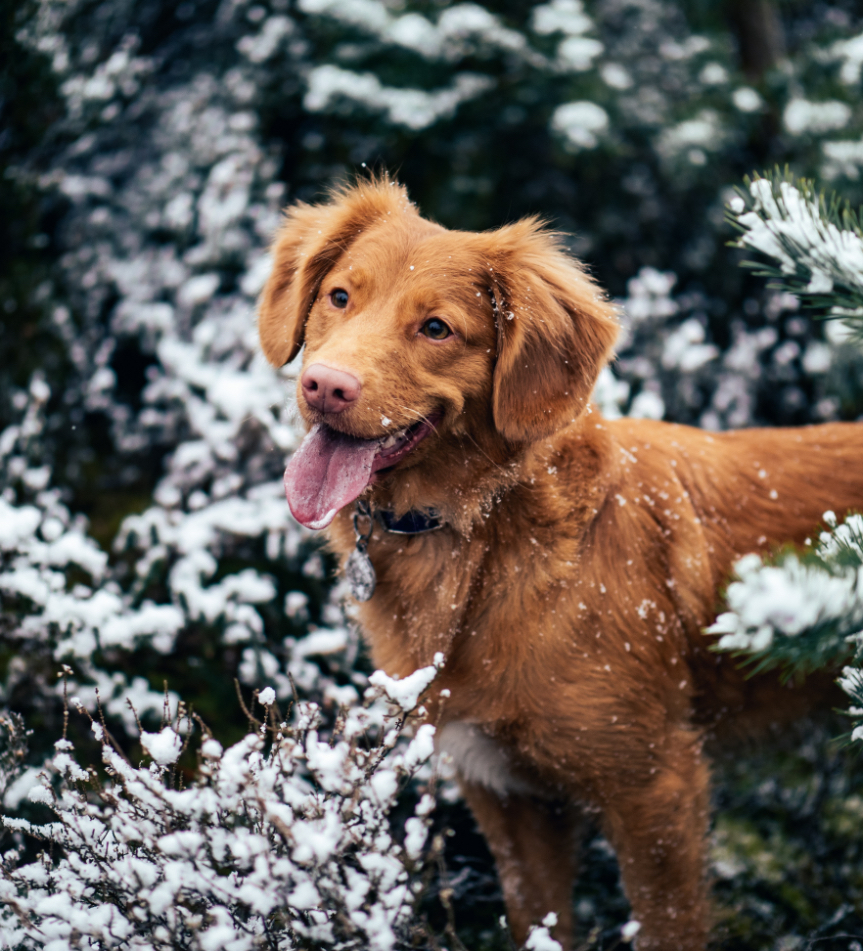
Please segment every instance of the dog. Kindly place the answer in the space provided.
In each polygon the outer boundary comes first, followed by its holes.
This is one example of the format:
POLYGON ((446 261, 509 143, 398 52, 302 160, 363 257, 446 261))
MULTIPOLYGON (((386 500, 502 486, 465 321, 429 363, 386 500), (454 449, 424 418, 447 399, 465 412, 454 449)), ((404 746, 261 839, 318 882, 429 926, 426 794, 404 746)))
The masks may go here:
POLYGON ((566 947, 572 939, 572 892, 580 838, 587 821, 597 821, 616 852, 633 917, 639 921, 638 950, 702 951, 710 930, 706 844, 710 817, 708 748, 778 728, 834 697, 832 677, 811 677, 802 692, 768 674, 748 679, 732 657, 716 654, 703 630, 713 621, 735 558, 787 542, 802 543, 826 511, 863 505, 863 427, 851 424, 713 433, 658 421, 603 418, 589 400, 598 375, 610 357, 619 330, 615 308, 552 232, 534 217, 485 233, 454 232, 421 217, 401 185, 382 176, 337 189, 324 204, 290 206, 272 247, 274 264, 259 304, 259 341, 270 363, 283 366, 306 347, 298 384, 298 408, 310 431, 286 471, 286 495, 296 519, 327 534, 343 564, 359 559, 368 577, 359 583, 361 623, 375 666, 404 677, 442 652, 447 660, 424 702, 440 746, 455 758, 461 789, 495 857, 513 936, 520 945, 549 911, 558 915, 553 934, 566 947))

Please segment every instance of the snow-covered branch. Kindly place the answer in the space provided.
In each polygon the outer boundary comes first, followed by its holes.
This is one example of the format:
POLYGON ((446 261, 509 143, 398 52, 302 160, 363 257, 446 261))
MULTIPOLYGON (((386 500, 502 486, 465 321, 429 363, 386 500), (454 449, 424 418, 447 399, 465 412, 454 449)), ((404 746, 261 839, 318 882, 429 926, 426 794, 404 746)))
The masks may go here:
POLYGON ((739 246, 759 253, 773 263, 766 266, 760 263, 749 265, 760 268, 759 273, 775 278, 780 286, 797 295, 806 303, 819 309, 825 317, 846 319, 860 336, 863 323, 863 235, 856 215, 834 195, 829 200, 817 192, 813 183, 776 174, 768 178, 757 177, 748 183, 748 191, 733 197, 729 203, 731 221, 742 232, 738 240, 739 246))
POLYGON ((729 611, 720 615, 707 633, 721 635, 717 645, 719 650, 739 652, 750 656, 758 662, 759 669, 783 665, 789 672, 808 672, 850 652, 853 640, 863 625, 863 516, 850 514, 840 526, 832 512, 826 512, 824 519, 830 530, 822 532, 817 542, 802 552, 783 551, 774 559, 765 559, 753 554, 740 559, 733 568, 737 579, 729 585, 726 595, 729 611))

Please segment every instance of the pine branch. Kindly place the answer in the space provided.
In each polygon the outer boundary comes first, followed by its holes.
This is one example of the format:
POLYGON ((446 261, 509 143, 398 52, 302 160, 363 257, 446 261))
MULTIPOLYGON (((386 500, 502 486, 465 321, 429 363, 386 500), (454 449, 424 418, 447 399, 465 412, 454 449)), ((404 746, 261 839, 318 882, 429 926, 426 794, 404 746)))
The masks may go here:
POLYGON ((757 275, 772 278, 775 287, 793 293, 821 319, 844 319, 858 341, 863 342, 863 234, 859 214, 835 193, 826 196, 817 190, 812 182, 775 169, 768 177, 745 178, 746 190, 740 189, 729 205, 728 220, 740 233, 735 246, 758 252, 759 259, 744 262, 743 266, 752 268, 757 275))

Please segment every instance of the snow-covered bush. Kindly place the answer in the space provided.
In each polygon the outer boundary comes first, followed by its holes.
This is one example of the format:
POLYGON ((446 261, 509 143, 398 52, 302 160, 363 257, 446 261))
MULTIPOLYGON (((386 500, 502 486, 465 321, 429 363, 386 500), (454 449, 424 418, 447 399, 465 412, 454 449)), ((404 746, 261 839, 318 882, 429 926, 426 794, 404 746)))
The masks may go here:
POLYGON ((846 666, 838 682, 844 691, 848 694, 852 701, 852 705, 847 712, 855 720, 855 726, 851 733, 851 739, 863 742, 863 669, 859 666, 846 666))
POLYGON ((851 514, 839 525, 833 512, 823 515, 829 530, 821 532, 817 541, 802 552, 787 550, 768 560, 750 553, 733 566, 736 579, 727 588, 726 599, 729 610, 719 616, 707 633, 721 635, 717 643, 718 649, 739 652, 751 658, 759 669, 781 667, 787 674, 806 673, 833 664, 852 653, 863 625, 863 515, 851 514))
MULTIPOLYGON (((437 670, 430 666, 397 683, 379 674, 366 702, 347 709, 322 733, 322 712, 316 704, 301 701, 283 718, 272 687, 254 693, 264 712, 260 721, 249 711, 251 733, 226 750, 197 716, 181 705, 168 709, 158 732, 140 732, 145 761, 136 767, 113 742, 102 718, 88 717, 102 753, 102 771, 77 763, 72 742, 60 738, 27 798, 52 810, 54 820, 44 823, 4 817, 5 828, 36 838, 44 849, 34 861, 21 865, 14 850, 4 853, 0 867, 0 941, 8 948, 272 949, 301 947, 386 950, 407 945, 420 923, 414 910, 422 895, 427 835, 435 798, 425 791, 395 838, 389 817, 398 792, 431 757, 434 727, 423 724, 408 743, 401 734, 406 717, 437 670)), ((86 710, 77 697, 71 706, 86 710)))

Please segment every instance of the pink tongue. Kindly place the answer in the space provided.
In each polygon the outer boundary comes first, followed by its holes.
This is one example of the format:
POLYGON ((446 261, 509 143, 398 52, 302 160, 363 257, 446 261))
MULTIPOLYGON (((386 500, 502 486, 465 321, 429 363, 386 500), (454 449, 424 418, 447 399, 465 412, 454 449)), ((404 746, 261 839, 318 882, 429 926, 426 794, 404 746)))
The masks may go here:
POLYGON ((302 525, 316 530, 326 528, 339 510, 357 498, 371 480, 373 459, 380 445, 380 440, 363 440, 336 432, 325 425, 319 424, 312 429, 289 461, 284 478, 285 492, 292 514, 302 525))

